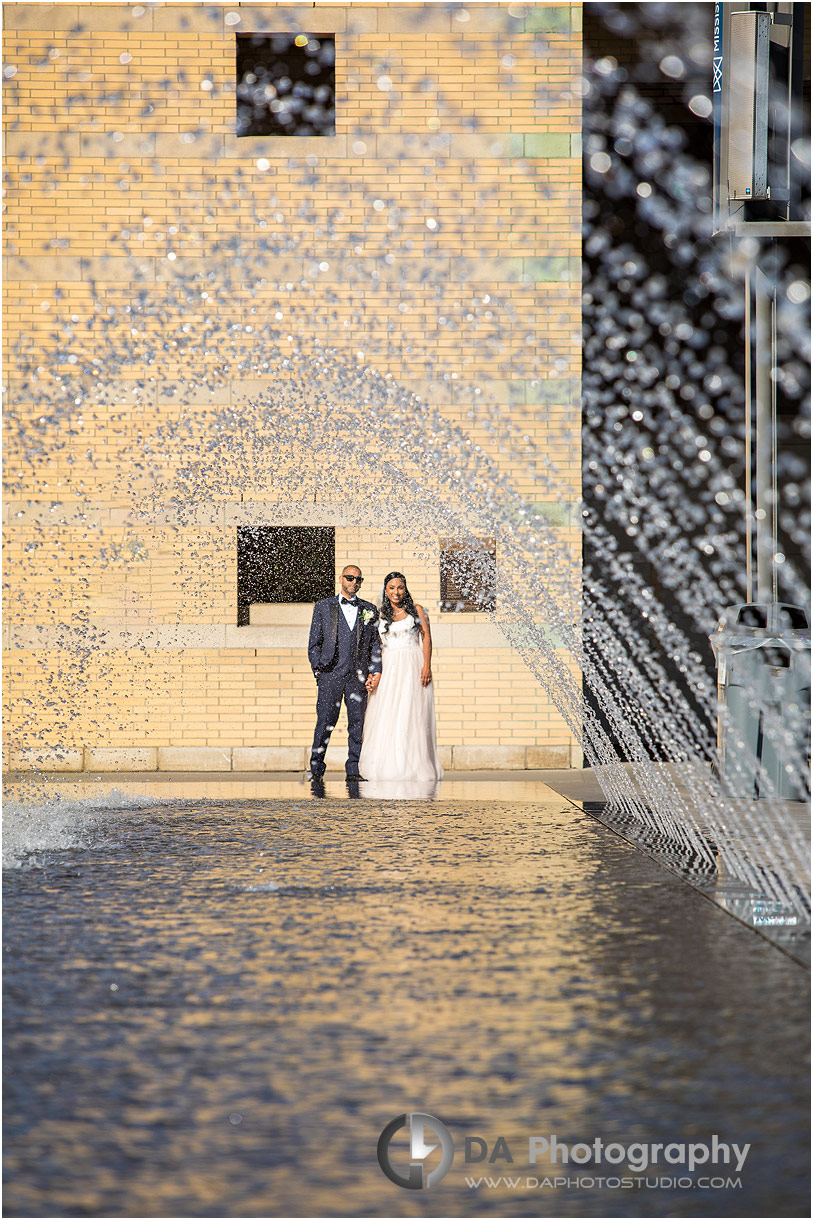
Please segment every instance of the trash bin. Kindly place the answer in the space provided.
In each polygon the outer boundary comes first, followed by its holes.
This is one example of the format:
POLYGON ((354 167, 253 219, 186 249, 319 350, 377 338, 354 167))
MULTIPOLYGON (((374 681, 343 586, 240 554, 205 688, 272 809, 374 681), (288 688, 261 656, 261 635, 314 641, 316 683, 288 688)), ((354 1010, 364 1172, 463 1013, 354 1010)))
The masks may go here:
POLYGON ((740 603, 724 612, 710 640, 716 657, 718 676, 718 730, 717 739, 719 774, 729 794, 738 797, 807 800, 810 751, 810 631, 808 615, 803 608, 785 603, 740 603))

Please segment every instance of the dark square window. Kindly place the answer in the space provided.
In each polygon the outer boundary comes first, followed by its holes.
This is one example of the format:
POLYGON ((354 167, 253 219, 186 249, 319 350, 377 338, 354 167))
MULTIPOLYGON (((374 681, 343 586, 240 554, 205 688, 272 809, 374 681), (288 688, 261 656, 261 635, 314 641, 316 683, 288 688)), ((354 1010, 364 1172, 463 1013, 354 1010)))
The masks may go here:
POLYGON ((264 34, 236 34, 237 121, 236 136, 333 136, 335 132, 335 40, 332 34, 264 34))
POLYGON ((463 542, 455 540, 442 540, 440 558, 440 595, 442 611, 493 611, 496 607, 496 538, 480 538, 463 542))
POLYGON ((237 528, 238 625, 249 625, 249 606, 254 603, 310 603, 335 593, 335 527, 281 527, 259 526, 237 528))

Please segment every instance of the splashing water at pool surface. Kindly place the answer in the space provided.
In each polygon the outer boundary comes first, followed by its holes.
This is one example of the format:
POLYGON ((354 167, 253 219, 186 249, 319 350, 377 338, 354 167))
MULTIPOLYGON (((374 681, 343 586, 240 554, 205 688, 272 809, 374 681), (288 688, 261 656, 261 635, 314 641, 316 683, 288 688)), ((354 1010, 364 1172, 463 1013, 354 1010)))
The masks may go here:
MULTIPOLYGON (((6 651, 8 807, 5 837, 13 1046, 24 1059, 30 1047, 23 982, 29 959, 49 981, 59 959, 86 997, 43 981, 43 1003, 66 1002, 66 1029, 90 1028, 106 1080, 97 1116, 124 1115, 119 1149, 72 1125, 47 1079, 65 1072, 84 1124, 93 1123, 90 1062, 70 1064, 70 1043, 36 1019, 31 1152, 26 1152, 25 1071, 11 1084, 14 1214, 127 1214, 157 1198, 168 1214, 348 1214, 423 1213, 409 1192, 367 1177, 358 1148, 404 1108, 457 1117, 468 1133, 538 1119, 546 1095, 563 1125, 678 1138, 715 1056, 712 1118, 732 1134, 738 1112, 779 1139, 793 1037, 801 1047, 801 966, 809 957, 809 375, 809 285, 802 239, 768 232, 776 202, 746 204, 751 230, 721 220, 713 5, 629 5, 179 5, 8 6, 6 23, 7 233, 6 651), (431 618, 442 781, 424 794, 343 785, 344 719, 333 732, 324 801, 304 785, 316 694, 305 649, 312 602, 332 593, 344 562, 358 563, 374 602, 384 572, 400 568, 431 618), (652 1079, 613 997, 649 1015, 648 1050, 668 1076, 671 1017, 657 996, 672 967, 679 973, 676 1022, 705 1004, 726 1014, 732 1046, 705 1030, 680 1097, 659 1086, 638 1112, 629 1099, 652 1079), (790 1018, 757 1079, 744 1019, 763 988, 789 995, 790 1018), (606 1017, 631 1068, 627 1084, 604 1064, 611 1044, 574 1049, 606 1017), (315 1114, 344 1135, 319 1171, 315 1114), (531 1065, 531 1029, 546 1030, 549 1073, 531 1065), (679 964, 689 944, 710 959, 693 980, 679 964), (423 1019, 438 1033, 437 1053, 418 1050, 423 1019), (52 1130, 60 1155, 37 1176, 52 1130), (108 1176, 81 1186, 98 1154, 108 1176), (639 962, 663 957, 644 985, 639 962), (751 397, 768 411, 752 430, 751 397)), ((437 1214, 546 1214, 537 1190, 462 1187, 462 1169, 437 1214)), ((785 105, 789 210, 808 206, 809 142, 793 91, 785 105)), ((555 1194, 563 1214, 622 1214, 618 1195, 604 1187, 555 1194)), ((777 1185, 764 1148, 746 1201, 756 1215, 777 1185)), ((680 1214, 736 1214, 736 1193, 717 1192, 680 1214)), ((772 19, 771 81, 796 52, 772 19)), ((801 1153, 794 1143, 792 1178, 775 1214, 795 1214, 801 1153)), ((641 1201, 641 1214, 671 1214, 668 1193, 641 1201)))

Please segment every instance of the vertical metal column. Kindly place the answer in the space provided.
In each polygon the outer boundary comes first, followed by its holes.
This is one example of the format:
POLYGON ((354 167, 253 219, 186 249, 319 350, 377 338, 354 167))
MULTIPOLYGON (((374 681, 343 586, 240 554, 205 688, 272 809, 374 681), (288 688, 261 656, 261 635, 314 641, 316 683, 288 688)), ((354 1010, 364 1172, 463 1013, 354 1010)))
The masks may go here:
POLYGON ((754 274, 755 326, 753 355, 754 359, 754 375, 756 475, 755 488, 757 551, 757 600, 766 602, 773 600, 773 573, 776 544, 773 462, 774 445, 773 430, 773 376, 775 365, 775 353, 773 349, 773 314, 775 310, 775 287, 758 265, 754 274))
POLYGON ((745 408, 744 415, 745 457, 744 463, 745 491, 744 505, 745 509, 746 577, 746 599, 751 603, 754 599, 753 547, 754 521, 754 510, 752 480, 753 395, 752 390, 752 365, 753 357, 751 335, 752 294, 750 265, 746 265, 744 277, 744 342, 745 346, 744 379, 745 408))

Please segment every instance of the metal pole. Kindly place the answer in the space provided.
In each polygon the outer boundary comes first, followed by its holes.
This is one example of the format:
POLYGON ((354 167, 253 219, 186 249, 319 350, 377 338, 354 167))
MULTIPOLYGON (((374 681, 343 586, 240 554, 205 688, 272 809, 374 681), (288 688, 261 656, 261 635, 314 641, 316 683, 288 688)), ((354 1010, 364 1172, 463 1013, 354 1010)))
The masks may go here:
POLYGON ((757 549, 757 601, 772 601, 772 580, 771 575, 775 545, 773 540, 772 473, 772 392, 771 388, 772 352, 771 318, 773 291, 769 278, 757 266, 755 270, 755 358, 754 385, 756 409, 755 416, 756 482, 755 488, 757 549))
POLYGON ((751 337, 751 281, 750 264, 745 269, 744 283, 745 301, 745 421, 745 506, 746 518, 745 522, 746 540, 746 600, 751 603, 754 599, 753 566, 753 507, 752 484, 752 391, 751 376, 752 360, 751 337))
POLYGON ((773 602, 778 602, 778 576, 776 554, 778 547, 778 518, 779 508, 778 485, 778 429, 777 406, 777 313, 776 290, 774 283, 771 299, 771 368, 770 372, 771 382, 771 551, 772 597, 773 602))

